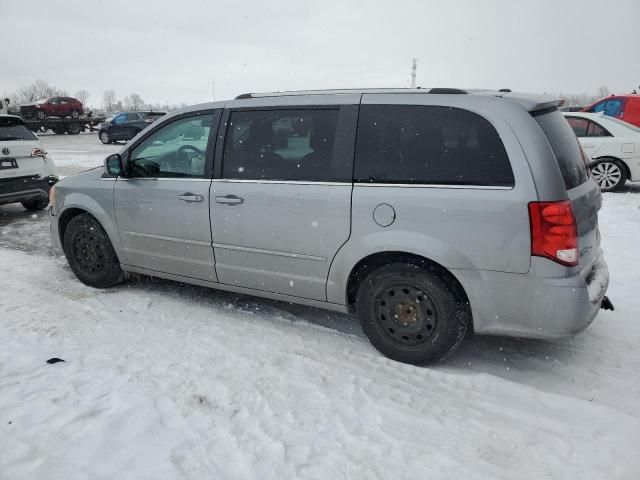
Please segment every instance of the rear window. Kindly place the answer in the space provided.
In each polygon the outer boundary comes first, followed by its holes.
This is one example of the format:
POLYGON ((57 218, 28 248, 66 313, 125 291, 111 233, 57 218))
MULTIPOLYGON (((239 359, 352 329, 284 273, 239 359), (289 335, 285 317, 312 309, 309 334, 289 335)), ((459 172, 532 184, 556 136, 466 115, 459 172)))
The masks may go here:
POLYGON ((4 117, 5 118, 0 118, 0 141, 9 141, 32 140, 36 139, 35 135, 24 125, 20 119, 4 117))
POLYGON ((533 112, 534 117, 546 136, 554 153, 564 181, 567 190, 574 188, 587 180, 588 176, 585 164, 583 160, 579 144, 575 134, 571 127, 561 112, 554 108, 553 110, 542 113, 533 112))
POLYGON ((496 130, 486 119, 474 113, 461 109, 436 106, 363 105, 360 110, 358 126, 355 173, 355 182, 490 186, 514 186, 514 178, 508 156, 496 130))

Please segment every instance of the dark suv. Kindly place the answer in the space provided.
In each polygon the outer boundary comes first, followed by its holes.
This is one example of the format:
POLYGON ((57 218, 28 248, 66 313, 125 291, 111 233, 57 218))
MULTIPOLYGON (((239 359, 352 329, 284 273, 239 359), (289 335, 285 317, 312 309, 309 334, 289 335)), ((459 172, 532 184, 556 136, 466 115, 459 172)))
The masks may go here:
POLYGON ((36 118, 43 119, 50 116, 61 117, 68 117, 77 118, 84 113, 83 106, 79 100, 71 97, 51 97, 39 99, 30 104, 22 105, 20 111, 21 116, 25 118, 36 118))
POLYGON ((107 144, 122 140, 126 141, 131 139, 155 120, 165 115, 165 112, 153 111, 134 111, 130 112, 121 112, 108 119, 99 128, 99 137, 103 144, 107 144))

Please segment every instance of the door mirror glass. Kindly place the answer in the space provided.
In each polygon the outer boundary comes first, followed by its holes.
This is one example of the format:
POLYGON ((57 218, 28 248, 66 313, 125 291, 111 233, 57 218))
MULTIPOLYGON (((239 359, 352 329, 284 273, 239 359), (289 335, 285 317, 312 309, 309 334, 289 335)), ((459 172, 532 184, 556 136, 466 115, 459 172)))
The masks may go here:
POLYGON ((105 159, 105 169, 106 173, 110 176, 118 176, 122 175, 123 169, 123 164, 122 157, 118 154, 112 154, 105 159))

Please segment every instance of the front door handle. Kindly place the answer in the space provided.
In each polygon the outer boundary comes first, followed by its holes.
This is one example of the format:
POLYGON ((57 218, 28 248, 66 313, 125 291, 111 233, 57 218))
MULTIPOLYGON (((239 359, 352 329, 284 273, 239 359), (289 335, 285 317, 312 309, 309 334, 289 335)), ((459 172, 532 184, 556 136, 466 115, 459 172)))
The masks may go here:
POLYGON ((235 195, 227 195, 223 196, 216 196, 215 199, 216 203, 224 204, 229 205, 236 205, 241 204, 244 202, 243 198, 239 197, 235 195))
POLYGON ((188 203, 199 202, 203 202, 204 198, 202 195, 190 193, 191 192, 186 192, 178 196, 178 198, 183 201, 188 203))

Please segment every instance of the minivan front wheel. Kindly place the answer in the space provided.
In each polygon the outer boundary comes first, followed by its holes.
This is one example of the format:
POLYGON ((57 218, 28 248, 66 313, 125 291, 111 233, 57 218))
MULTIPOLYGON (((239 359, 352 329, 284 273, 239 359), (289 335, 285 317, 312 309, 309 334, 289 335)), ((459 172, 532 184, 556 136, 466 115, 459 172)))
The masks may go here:
POLYGON ((591 167, 591 173, 603 192, 615 191, 621 189, 624 185, 627 179, 627 173, 625 168, 620 161, 613 159, 603 159, 591 167))
POLYGON ((104 144, 108 144, 112 141, 109 135, 106 131, 102 131, 104 132, 100 132, 99 137, 102 143, 104 144))
POLYGON ((389 358, 409 364, 422 365, 442 360, 455 351, 464 338, 468 327, 469 317, 466 309, 448 283, 434 272, 417 265, 406 264, 392 264, 381 267, 369 274, 359 288, 356 299, 356 310, 364 331, 374 347, 389 358))
POLYGON ((68 224, 64 233, 63 244, 65 255, 72 270, 79 280, 85 284, 97 288, 107 288, 122 282, 124 275, 113 247, 105 231, 96 219, 88 214, 81 214, 71 219, 68 224))

